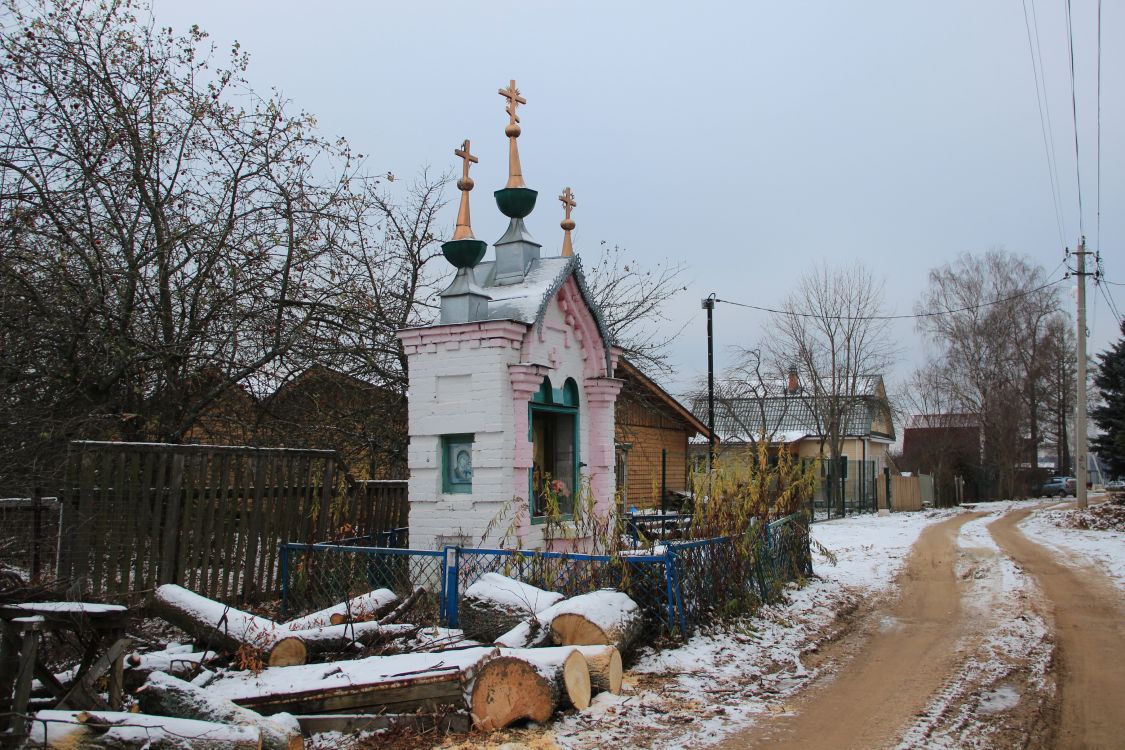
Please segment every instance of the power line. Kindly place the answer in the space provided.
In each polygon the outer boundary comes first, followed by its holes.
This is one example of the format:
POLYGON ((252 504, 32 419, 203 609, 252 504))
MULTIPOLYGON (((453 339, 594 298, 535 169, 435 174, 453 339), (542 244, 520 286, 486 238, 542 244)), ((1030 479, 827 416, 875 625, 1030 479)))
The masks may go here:
POLYGON ((1078 135, 1077 131, 1078 125, 1077 121, 1073 34, 1071 11, 1071 1, 1067 0, 1066 5, 1066 18, 1068 38, 1069 63, 1072 100, 1072 114, 1074 129, 1074 140, 1076 164, 1076 171, 1079 217, 1079 234, 1084 236, 1083 219, 1083 208, 1078 135))
POLYGON ((1105 284, 1096 282, 1095 284, 1100 291, 1108 306, 1110 311, 1115 317, 1119 325, 1123 318, 1114 300, 1106 288, 1105 284))
MULTIPOLYGON (((1045 101, 1050 102, 1046 95, 1046 78, 1041 79, 1041 52, 1037 64, 1036 49, 1038 42, 1038 30, 1036 21, 1035 44, 1033 46, 1031 24, 1028 17, 1027 0, 1023 0, 1023 9, 1034 82, 1045 155, 1048 168, 1048 174, 1056 221, 1059 234, 1060 245, 1065 245, 1065 232, 1060 191, 1058 184, 1056 161, 1053 157, 1053 132, 1050 121, 1049 102, 1045 108, 1045 101), (1042 94, 1039 90, 1042 84, 1042 94), (1050 131, 1050 139, 1047 138, 1050 131)), ((1033 1, 1032 12, 1034 16, 1034 0, 1033 1)))
POLYGON ((1100 252, 1100 209, 1101 187, 1101 131, 1100 126, 1101 104, 1101 53, 1102 49, 1101 42, 1101 15, 1102 1, 1098 0, 1097 9, 1097 129, 1096 163, 1097 167, 1097 175, 1096 179, 1097 185, 1096 224, 1095 244, 1096 250, 1100 252))
POLYGON ((1068 274, 1063 277, 1034 288, 1006 297, 975 305, 971 305, 959 308, 931 312, 902 315, 851 316, 842 315, 830 316, 824 316, 812 313, 802 313, 765 307, 723 299, 715 297, 715 302, 719 302, 745 308, 752 309, 773 314, 787 315, 793 317, 801 317, 837 320, 897 320, 927 318, 981 309, 1022 298, 1043 290, 1060 283, 1068 278, 1068 274))

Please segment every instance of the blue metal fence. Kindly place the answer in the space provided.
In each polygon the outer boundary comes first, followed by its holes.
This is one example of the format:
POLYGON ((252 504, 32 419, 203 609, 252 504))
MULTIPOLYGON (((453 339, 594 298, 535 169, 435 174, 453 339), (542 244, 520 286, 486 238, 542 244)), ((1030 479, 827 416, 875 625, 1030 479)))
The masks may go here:
POLYGON ((612 556, 557 552, 449 547, 436 551, 334 544, 286 544, 281 547, 282 607, 285 614, 296 614, 325 607, 373 588, 390 588, 403 598, 420 586, 428 592, 421 610, 414 614, 420 623, 458 627, 461 593, 487 572, 497 572, 514 579, 568 596, 610 587, 627 592, 666 633, 685 636, 695 628, 729 615, 744 612, 776 597, 785 583, 811 574, 808 525, 800 514, 780 519, 742 536, 693 540, 669 540, 649 550, 634 551, 612 556))

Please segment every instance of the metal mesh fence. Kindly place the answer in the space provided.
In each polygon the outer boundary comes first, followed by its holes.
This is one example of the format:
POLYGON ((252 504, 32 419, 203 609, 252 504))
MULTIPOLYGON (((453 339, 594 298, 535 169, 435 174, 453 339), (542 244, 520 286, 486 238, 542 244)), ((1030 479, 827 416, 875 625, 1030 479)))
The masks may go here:
POLYGON ((785 583, 811 574, 808 527, 802 515, 794 515, 754 529, 741 537, 668 542, 647 553, 626 553, 621 556, 447 547, 443 552, 331 544, 286 544, 282 550, 283 612, 289 617, 317 610, 376 588, 390 588, 403 599, 420 586, 427 592, 412 617, 418 624, 458 626, 461 594, 486 573, 495 572, 537 587, 571 596, 604 588, 615 588, 628 594, 664 632, 685 636, 698 627, 733 615, 745 613, 776 597, 785 583))
POLYGON ((425 593, 412 610, 412 617, 418 625, 435 625, 441 622, 445 598, 445 554, 441 552, 328 544, 284 544, 281 551, 282 609, 283 617, 295 617, 325 608, 370 591, 382 588, 390 589, 401 599, 406 599, 417 588, 425 589, 425 593))

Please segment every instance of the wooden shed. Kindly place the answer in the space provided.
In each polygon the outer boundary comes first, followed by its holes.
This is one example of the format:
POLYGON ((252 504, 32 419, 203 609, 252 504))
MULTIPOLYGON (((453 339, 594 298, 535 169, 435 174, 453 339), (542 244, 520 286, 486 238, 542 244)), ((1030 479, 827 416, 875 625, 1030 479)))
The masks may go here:
MULTIPOLYGON (((684 406, 654 381, 622 357, 616 367, 615 376, 625 382, 615 406, 615 439, 617 447, 617 489, 624 508, 661 508, 661 487, 668 493, 684 492, 689 488, 689 441, 694 435, 707 435, 707 427, 684 406)), ((678 511, 678 500, 670 496, 666 508, 678 511)))

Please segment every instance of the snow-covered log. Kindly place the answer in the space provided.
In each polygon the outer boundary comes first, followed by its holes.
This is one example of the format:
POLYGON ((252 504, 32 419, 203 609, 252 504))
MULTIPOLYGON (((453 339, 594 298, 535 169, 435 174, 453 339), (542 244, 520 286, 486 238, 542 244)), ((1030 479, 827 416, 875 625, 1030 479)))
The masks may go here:
POLYGON ((586 658, 589 669, 592 693, 608 692, 612 694, 620 694, 623 676, 623 665, 621 655, 617 648, 611 645, 600 646, 588 645, 572 646, 586 658))
POLYGON ((267 653, 278 638, 279 626, 271 620, 253 615, 215 601, 174 584, 165 584, 156 589, 150 608, 154 615, 180 628, 211 649, 231 653, 247 645, 267 653))
POLYGON ((141 710, 149 714, 179 718, 203 720, 255 727, 260 731, 264 750, 303 750, 304 742, 300 726, 292 715, 283 713, 266 717, 223 698, 212 695, 208 692, 189 683, 161 672, 154 672, 136 694, 141 710))
POLYGON ((262 743, 261 732, 255 727, 123 712, 92 712, 47 710, 36 713, 30 723, 30 734, 24 747, 65 750, 260 750, 262 743))
POLYGON ((645 623, 641 609, 628 595, 611 589, 601 590, 565 599, 539 615, 541 619, 549 619, 553 641, 558 645, 614 645, 621 653, 627 653, 643 632, 645 623))
POLYGON ((398 596, 390 589, 382 588, 352 598, 346 601, 286 622, 283 626, 290 630, 303 630, 330 625, 335 625, 351 622, 362 622, 378 619, 395 607, 398 602, 398 596))
POLYGON ((468 691, 470 712, 475 728, 487 731, 501 729, 518 720, 527 719, 541 723, 547 720, 560 705, 569 704, 582 709, 589 705, 591 694, 589 670, 585 659, 575 648, 503 649, 501 655, 486 661, 479 667, 468 691))
POLYGON ((487 642, 495 640, 529 618, 533 614, 548 608, 563 598, 562 594, 546 591, 490 571, 483 575, 464 591, 459 610, 460 625, 468 638, 487 642))
POLYGON ((208 686, 207 694, 227 699, 265 715, 286 712, 299 715, 306 714, 348 712, 399 713, 418 711, 435 712, 451 707, 465 706, 464 687, 482 661, 496 654, 495 648, 476 648, 436 653, 375 656, 349 661, 265 669, 257 674, 245 673, 226 673, 208 686))
POLYGON ((327 653, 343 652, 356 646, 367 647, 383 643, 400 636, 417 631, 416 626, 408 624, 392 624, 384 625, 377 622, 361 622, 340 624, 295 631, 279 631, 277 639, 268 650, 268 662, 270 666, 289 666, 306 664, 312 656, 327 653))

